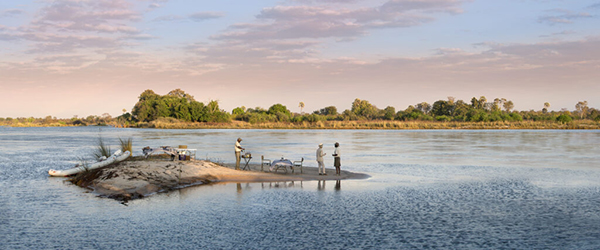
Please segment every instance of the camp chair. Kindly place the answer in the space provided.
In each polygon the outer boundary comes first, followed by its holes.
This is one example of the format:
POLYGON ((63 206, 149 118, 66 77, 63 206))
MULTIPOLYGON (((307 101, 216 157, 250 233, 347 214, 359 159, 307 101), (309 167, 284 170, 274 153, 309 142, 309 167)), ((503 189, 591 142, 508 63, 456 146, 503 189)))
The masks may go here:
POLYGON ((302 158, 301 161, 294 161, 293 164, 292 173, 294 173, 294 172, 296 168, 296 167, 300 167, 301 173, 303 173, 303 168, 302 170, 303 162, 304 158, 302 158))
POLYGON ((271 166, 271 160, 269 159, 265 159, 263 154, 262 156, 261 154, 261 171, 264 171, 263 168, 264 165, 271 166))

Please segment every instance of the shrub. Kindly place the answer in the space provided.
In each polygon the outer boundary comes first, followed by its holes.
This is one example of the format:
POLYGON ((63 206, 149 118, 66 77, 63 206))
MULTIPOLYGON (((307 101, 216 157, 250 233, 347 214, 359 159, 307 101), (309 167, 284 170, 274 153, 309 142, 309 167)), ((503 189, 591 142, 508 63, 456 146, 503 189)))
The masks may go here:
POLYGON ((564 114, 559 115, 556 119, 556 121, 561 123, 563 124, 568 123, 572 121, 572 117, 568 115, 564 114))
POLYGON ((523 119, 521 115, 517 113, 511 113, 510 116, 512 121, 523 121, 523 119))
POLYGON ((438 121, 445 122, 451 121, 451 118, 445 115, 440 115, 442 116, 437 116, 434 118, 438 121))

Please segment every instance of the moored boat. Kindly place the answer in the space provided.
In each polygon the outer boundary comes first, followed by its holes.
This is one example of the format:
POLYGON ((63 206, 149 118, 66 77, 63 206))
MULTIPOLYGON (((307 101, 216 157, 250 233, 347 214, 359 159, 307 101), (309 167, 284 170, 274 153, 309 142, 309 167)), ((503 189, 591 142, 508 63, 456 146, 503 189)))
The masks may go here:
POLYGON ((104 167, 109 165, 115 163, 122 161, 128 158, 132 154, 128 151, 122 152, 119 150, 105 160, 94 163, 88 166, 77 166, 77 167, 65 170, 54 170, 52 169, 48 171, 50 176, 59 177, 64 177, 73 175, 82 172, 86 171, 104 167))

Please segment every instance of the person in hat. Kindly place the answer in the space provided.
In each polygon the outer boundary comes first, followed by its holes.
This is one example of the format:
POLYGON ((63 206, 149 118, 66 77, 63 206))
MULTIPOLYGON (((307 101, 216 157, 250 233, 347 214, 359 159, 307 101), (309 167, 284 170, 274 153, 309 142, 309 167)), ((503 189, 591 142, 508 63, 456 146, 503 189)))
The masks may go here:
POLYGON ((325 156, 327 154, 323 152, 323 145, 322 143, 318 145, 318 148, 316 152, 316 159, 318 163, 318 167, 319 175, 327 175, 325 169, 324 163, 323 160, 323 156, 325 156))
POLYGON ((334 166, 336 169, 336 175, 340 175, 341 173, 341 161, 340 156, 341 158, 341 153, 339 149, 339 144, 337 141, 334 146, 335 146, 335 149, 333 154, 332 155, 334 158, 334 166))
POLYGON ((240 170, 241 152, 242 150, 246 150, 241 146, 242 139, 240 138, 238 138, 235 144, 235 151, 236 163, 235 168, 236 170, 240 170))

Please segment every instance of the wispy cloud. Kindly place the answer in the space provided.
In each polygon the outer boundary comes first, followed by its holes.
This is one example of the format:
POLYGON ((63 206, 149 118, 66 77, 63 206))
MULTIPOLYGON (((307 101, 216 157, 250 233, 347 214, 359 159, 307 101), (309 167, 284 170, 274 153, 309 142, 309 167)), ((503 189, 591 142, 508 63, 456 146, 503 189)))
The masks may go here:
MULTIPOLYGON (((244 28, 240 23, 232 27, 229 31, 211 37, 216 40, 258 40, 281 39, 316 38, 354 39, 368 34, 370 29, 408 27, 420 25, 435 20, 434 13, 461 13, 460 5, 468 1, 452 0, 410 0, 406 1, 392 0, 377 6, 369 7, 341 8, 332 8, 328 6, 314 6, 310 5, 290 6, 279 6, 264 8, 257 17, 258 25, 246 24, 244 28)), ((349 2, 347 1, 335 1, 339 2, 349 2)))
POLYGON ((82 31, 87 32, 130 33, 136 33, 140 32, 134 27, 122 23, 127 22, 137 21, 141 19, 140 14, 130 9, 132 6, 127 2, 123 0, 76 1, 60 0, 54 2, 40 11, 39 16, 32 24, 30 28, 39 31, 46 31, 50 29, 55 29, 63 31, 74 32, 82 31))
POLYGON ((573 23, 574 20, 579 19, 589 18, 593 16, 592 15, 588 13, 583 12, 577 13, 572 11, 560 9, 550 11, 552 12, 559 13, 555 15, 548 15, 538 18, 538 22, 542 23, 546 23, 551 25, 558 24, 568 24, 573 23))
POLYGON ((587 7, 590 9, 599 9, 600 7, 600 1, 599 3, 593 4, 587 7))
POLYGON ((161 16, 153 19, 152 21, 161 22, 167 22, 180 20, 185 19, 183 16, 177 15, 164 15, 166 16, 161 16))
MULTIPOLYGON (((5 28, 0 27, 0 40, 9 41, 20 41, 25 48, 19 50, 28 57, 37 56, 38 60, 29 62, 43 70, 49 70, 64 73, 70 70, 78 70, 104 58, 101 51, 112 51, 121 49, 127 44, 124 40, 145 40, 154 39, 155 37, 141 32, 134 24, 141 20, 141 14, 134 10, 134 5, 124 0, 101 0, 91 1, 69 0, 58 0, 45 3, 34 16, 33 20, 18 27, 5 28)), ((22 12, 12 11, 10 13, 17 14, 22 12)))
POLYGON ((220 18, 224 16, 225 16, 225 14, 221 12, 198 12, 190 15, 189 16, 190 19, 194 21, 203 21, 207 20, 220 18))
POLYGON ((160 4, 156 3, 152 3, 148 5, 149 10, 150 9, 154 9, 162 7, 161 6, 160 4))
POLYGON ((564 30, 566 31, 556 32, 552 33, 548 35, 540 35, 540 37, 552 37, 563 36, 570 35, 578 33, 577 32, 573 30, 564 30))
POLYGON ((6 10, 0 11, 0 17, 8 17, 17 16, 25 13, 26 12, 20 9, 8 9, 6 10))
POLYGON ((116 39, 99 36, 79 35, 70 35, 48 34, 23 34, 20 38, 27 40, 36 42, 33 47, 34 48, 28 50, 28 53, 37 54, 62 53, 73 52, 79 49, 112 48, 116 47, 120 44, 116 39))

